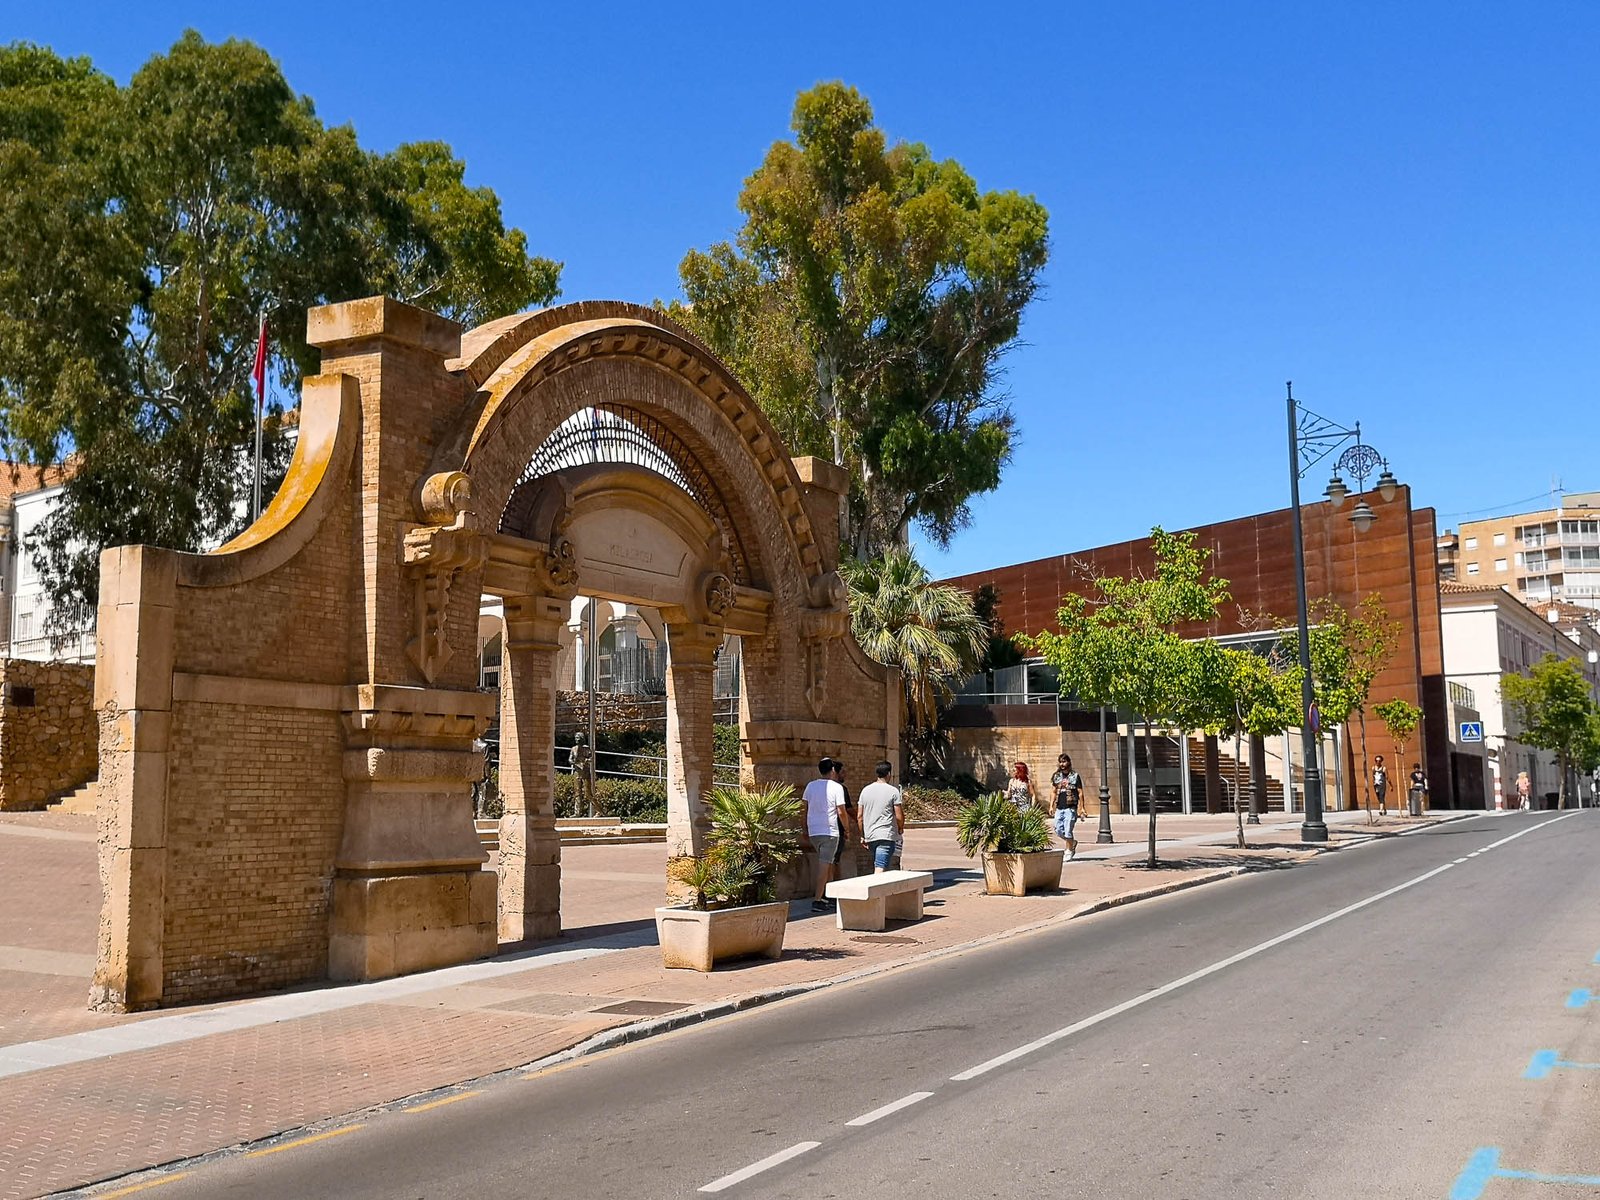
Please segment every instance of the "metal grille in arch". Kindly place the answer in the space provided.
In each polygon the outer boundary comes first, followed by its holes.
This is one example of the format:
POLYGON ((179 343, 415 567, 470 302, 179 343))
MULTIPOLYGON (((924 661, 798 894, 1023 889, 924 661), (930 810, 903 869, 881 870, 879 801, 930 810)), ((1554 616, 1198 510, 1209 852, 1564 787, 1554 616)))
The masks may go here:
POLYGON ((721 493, 689 448, 673 432, 650 415, 621 405, 607 404, 581 409, 561 423, 537 449, 522 472, 501 523, 503 529, 522 484, 566 469, 595 464, 629 464, 654 472, 683 489, 716 521, 726 540, 736 582, 750 583, 746 558, 721 493))

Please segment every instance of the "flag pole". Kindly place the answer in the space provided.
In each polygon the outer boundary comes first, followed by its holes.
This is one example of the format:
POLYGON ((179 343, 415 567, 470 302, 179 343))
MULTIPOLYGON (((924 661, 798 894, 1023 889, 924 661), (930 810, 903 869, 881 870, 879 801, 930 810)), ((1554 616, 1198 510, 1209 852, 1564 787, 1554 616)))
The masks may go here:
POLYGON ((252 521, 259 519, 261 511, 265 374, 266 338, 266 311, 264 306, 261 312, 256 361, 252 372, 257 392, 254 450, 252 521))

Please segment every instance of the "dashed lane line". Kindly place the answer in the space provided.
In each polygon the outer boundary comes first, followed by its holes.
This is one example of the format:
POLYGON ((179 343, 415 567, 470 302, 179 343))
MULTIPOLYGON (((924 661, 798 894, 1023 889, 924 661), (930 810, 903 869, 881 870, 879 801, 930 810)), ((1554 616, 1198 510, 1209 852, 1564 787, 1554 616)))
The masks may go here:
POLYGON ((926 1091, 915 1092, 846 1122, 846 1126, 855 1127, 865 1126, 928 1098, 932 1097, 934 1093, 926 1091))
POLYGON ((727 1175, 698 1189, 702 1193, 714 1193, 722 1191, 818 1147, 821 1143, 817 1141, 803 1141, 746 1167, 727 1175))
MULTIPOLYGON (((953 1082, 965 1082, 1008 1064, 1064 1039, 1171 993, 1328 924, 1436 877, 1464 860, 1458 860, 1440 866, 1414 878, 1365 898, 1123 1002, 950 1077, 953 1082)), ((1527 828, 1482 848, 1490 850, 1577 814, 1576 811, 1527 828)))

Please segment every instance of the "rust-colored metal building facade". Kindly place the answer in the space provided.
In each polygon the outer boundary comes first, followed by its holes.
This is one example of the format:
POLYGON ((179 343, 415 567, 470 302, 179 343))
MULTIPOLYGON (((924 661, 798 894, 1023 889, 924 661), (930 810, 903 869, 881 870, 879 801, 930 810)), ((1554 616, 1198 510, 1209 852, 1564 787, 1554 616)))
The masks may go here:
MULTIPOLYGON (((1308 598, 1328 596, 1352 610, 1365 596, 1377 593, 1402 630, 1389 663, 1372 686, 1371 702, 1406 699, 1424 710, 1422 734, 1434 807, 1454 806, 1451 789, 1434 509, 1413 507, 1410 489, 1402 485, 1390 502, 1368 495, 1378 518, 1366 533, 1358 534, 1348 518, 1353 500, 1338 509, 1323 501, 1302 507, 1308 598)), ((1212 551, 1211 571, 1229 582, 1233 600, 1214 621, 1184 629, 1186 636, 1223 636, 1247 631, 1246 614, 1266 614, 1285 628, 1295 622, 1296 596, 1291 510, 1285 509, 1195 528, 1197 544, 1212 551)), ((1153 563, 1148 537, 960 576, 950 581, 969 589, 992 584, 998 595, 997 615, 1008 633, 1032 633, 1055 628, 1060 598, 1068 592, 1089 592, 1092 577, 1148 571, 1153 563)), ((1368 741, 1372 752, 1389 752, 1380 724, 1368 721, 1368 741)), ((1347 768, 1355 778, 1354 738, 1347 740, 1347 768)))

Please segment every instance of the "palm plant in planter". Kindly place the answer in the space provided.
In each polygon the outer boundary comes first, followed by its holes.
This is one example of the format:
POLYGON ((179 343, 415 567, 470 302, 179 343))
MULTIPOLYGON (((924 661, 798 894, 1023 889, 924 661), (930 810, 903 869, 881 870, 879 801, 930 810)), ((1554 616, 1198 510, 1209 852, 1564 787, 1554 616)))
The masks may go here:
POLYGON ((790 785, 775 783, 750 789, 735 785, 717 785, 707 795, 710 823, 706 852, 679 879, 691 892, 690 904, 656 909, 656 921, 665 966, 709 971, 716 961, 759 952, 773 959, 781 956, 788 904, 776 899, 778 870, 800 854, 795 830, 803 807, 790 785))
POLYGON ((1020 809, 1002 793, 991 793, 975 800, 963 810, 957 820, 956 833, 958 844, 970 858, 982 854, 987 893, 1022 896, 1029 890, 1059 886, 1065 852, 1053 848, 1050 831, 1043 812, 1036 808, 1020 809))

